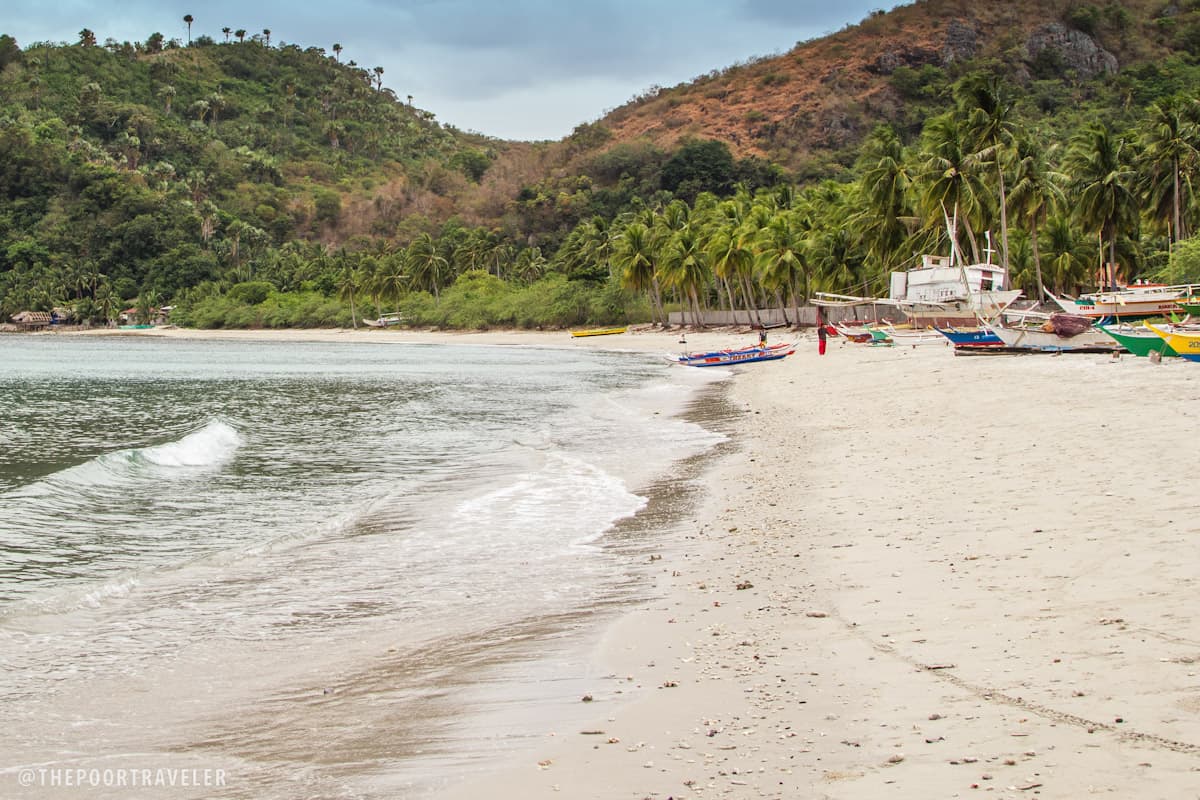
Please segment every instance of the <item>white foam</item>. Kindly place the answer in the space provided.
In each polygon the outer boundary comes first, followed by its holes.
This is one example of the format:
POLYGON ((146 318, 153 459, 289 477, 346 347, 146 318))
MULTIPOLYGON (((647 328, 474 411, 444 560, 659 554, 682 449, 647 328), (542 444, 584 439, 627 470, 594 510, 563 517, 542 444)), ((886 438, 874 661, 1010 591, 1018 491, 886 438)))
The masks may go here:
POLYGON ((215 466, 229 461, 244 442, 239 432, 223 421, 214 420, 201 429, 185 436, 179 440, 137 451, 147 462, 166 467, 198 467, 215 466))

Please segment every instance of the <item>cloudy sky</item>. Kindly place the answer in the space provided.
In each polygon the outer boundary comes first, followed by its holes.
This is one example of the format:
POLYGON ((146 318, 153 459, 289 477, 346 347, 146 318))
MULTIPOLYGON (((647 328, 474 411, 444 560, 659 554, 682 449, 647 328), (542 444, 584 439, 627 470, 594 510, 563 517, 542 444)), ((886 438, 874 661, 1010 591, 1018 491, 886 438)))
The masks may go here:
POLYGON ((859 22, 873 10, 891 8, 903 3, 862 0, 569 0, 342 0, 321 3, 302 0, 169 0, 5 0, 0 8, 0 32, 13 36, 22 47, 37 41, 76 42, 81 28, 93 29, 98 40, 143 41, 154 32, 186 42, 185 13, 193 15, 192 35, 224 40, 221 28, 245 29, 250 35, 270 28, 272 41, 331 49, 335 42, 343 45, 342 61, 353 60, 367 69, 382 65, 384 85, 455 127, 507 139, 560 139, 580 123, 592 121, 654 85, 670 86, 756 56, 785 52, 795 44, 859 22))

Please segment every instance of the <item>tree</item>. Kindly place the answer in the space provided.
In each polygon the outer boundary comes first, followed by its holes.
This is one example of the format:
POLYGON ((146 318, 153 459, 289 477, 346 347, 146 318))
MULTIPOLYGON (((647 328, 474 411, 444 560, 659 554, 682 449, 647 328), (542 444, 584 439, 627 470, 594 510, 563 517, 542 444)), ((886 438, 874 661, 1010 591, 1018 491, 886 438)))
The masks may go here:
POLYGON ((221 29, 225 37, 225 42, 228 43, 230 38, 231 30, 230 26, 226 26, 221 29))
POLYGON ((975 234, 975 225, 983 223, 982 204, 983 188, 978 169, 978 160, 974 159, 962 127, 952 114, 943 114, 928 121, 922 133, 921 165, 916 184, 920 206, 927 230, 940 230, 944 224, 944 215, 953 214, 963 221, 973 261, 978 262, 980 257, 975 234))
POLYGON ((164 101, 164 113, 169 115, 171 112, 172 104, 177 92, 174 86, 168 84, 160 87, 156 94, 164 101))
POLYGON ((706 190, 720 196, 728 194, 732 187, 734 164, 732 155, 724 142, 713 140, 688 140, 678 149, 664 165, 661 175, 661 186, 665 189, 688 201, 694 200, 697 195, 706 190))
POLYGON ((674 233, 664 247, 659 265, 659 272, 663 285, 678 292, 692 312, 694 325, 700 325, 702 312, 700 298, 700 290, 709 284, 709 270, 707 258, 702 246, 702 241, 697 230, 688 224, 674 233))
POLYGON ((82 28, 79 33, 79 44, 84 47, 94 47, 96 44, 96 38, 94 32, 87 28, 82 28))
POLYGON ((448 260, 439 253, 437 245, 430 234, 422 233, 408 247, 406 255, 406 265, 412 284, 433 293, 436 301, 440 300, 440 287, 448 268, 448 260))
MULTIPOLYGON (((1108 244, 1108 262, 1115 271, 1117 238, 1122 234, 1133 235, 1138 223, 1139 207, 1133 189, 1135 174, 1128 164, 1129 150, 1125 139, 1117 135, 1105 124, 1096 124, 1072 138, 1065 163, 1067 173, 1073 176, 1078 201, 1075 209, 1077 218, 1085 230, 1099 232, 1101 245, 1108 244)), ((1115 272, 1108 275, 1106 281, 1115 283, 1115 272)))
POLYGON ((247 33, 245 29, 237 29, 234 33, 235 37, 238 39, 239 43, 244 43, 244 40, 247 33))
POLYGON ((959 112, 963 116, 968 147, 974 151, 970 157, 984 165, 994 165, 997 179, 1001 233, 1001 265, 1007 270, 1008 260, 1007 198, 1004 172, 1015 130, 1013 119, 1013 104, 999 78, 993 75, 975 74, 963 79, 955 88, 959 112))
POLYGON ((190 13, 184 15, 183 20, 186 23, 187 27, 188 44, 190 47, 191 41, 191 28, 194 18, 190 13))
POLYGON ((264 28, 262 32, 263 34, 265 46, 269 47, 270 43, 271 29, 264 28))
POLYGON ((905 150, 899 137, 891 127, 884 125, 876 128, 865 141, 857 163, 862 175, 858 183, 861 212, 853 216, 853 224, 860 234, 868 256, 876 262, 884 273, 899 263, 902 245, 908 234, 908 227, 904 221, 912 215, 909 194, 913 181, 905 150))
POLYGON ((381 66, 374 66, 373 71, 375 84, 377 91, 382 89, 382 77, 384 73, 384 68, 381 66))
POLYGON ((1139 136, 1141 146, 1140 163, 1141 193, 1155 222, 1165 227, 1173 244, 1188 238, 1187 221, 1184 215, 1185 195, 1190 199, 1192 192, 1192 181, 1200 167, 1200 126, 1190 118, 1181 102, 1176 100, 1167 100, 1150 105, 1139 136))
POLYGON ((1014 181, 1008 199, 1009 205, 1028 225, 1037 282, 1036 290, 1040 301, 1045 301, 1045 295, 1039 246, 1039 226, 1047 217, 1051 209, 1061 207, 1065 200, 1062 188, 1067 179, 1063 174, 1052 170, 1049 165, 1049 152, 1033 139, 1028 136, 1017 139, 1015 147, 1014 181))
POLYGON ((616 237, 613 250, 613 266, 617 269, 622 285, 633 290, 648 293, 651 299, 653 322, 665 326, 668 320, 662 307, 661 292, 658 281, 656 266, 658 255, 650 230, 644 223, 634 222, 626 226, 616 237))
POLYGON ((335 54, 335 61, 340 63, 340 55, 343 49, 342 44, 334 42, 332 49, 335 54))
POLYGON ((338 275, 338 298, 349 301, 353 328, 357 329, 357 314, 355 304, 355 291, 358 287, 360 277, 354 266, 353 262, 347 257, 344 250, 339 250, 338 257, 339 266, 338 275))

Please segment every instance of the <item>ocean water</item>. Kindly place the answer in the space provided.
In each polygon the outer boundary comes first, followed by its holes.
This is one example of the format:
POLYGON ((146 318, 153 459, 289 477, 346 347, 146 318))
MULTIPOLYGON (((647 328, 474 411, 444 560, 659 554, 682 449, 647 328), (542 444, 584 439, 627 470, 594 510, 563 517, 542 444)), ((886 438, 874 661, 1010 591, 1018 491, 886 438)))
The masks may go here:
POLYGON ((586 684, 580 641, 601 610, 644 595, 649 578, 642 561, 670 514, 646 523, 649 504, 668 505, 675 476, 725 438, 680 413, 723 376, 681 369, 649 355, 579 349, 88 337, 0 337, 0 692, 6 740, 0 797, 417 797, 511 745, 537 713, 586 684), (161 782, 133 794, 115 782, 140 778, 161 782))

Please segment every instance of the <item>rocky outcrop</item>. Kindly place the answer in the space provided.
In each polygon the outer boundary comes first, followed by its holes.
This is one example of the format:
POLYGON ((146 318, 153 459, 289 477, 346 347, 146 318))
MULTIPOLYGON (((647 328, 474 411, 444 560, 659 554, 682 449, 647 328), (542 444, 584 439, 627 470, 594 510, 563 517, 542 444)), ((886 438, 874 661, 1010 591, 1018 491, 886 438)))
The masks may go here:
POLYGON ((1051 50, 1066 69, 1072 70, 1081 78, 1087 79, 1097 75, 1115 73, 1119 66, 1116 56, 1098 45, 1092 37, 1081 31, 1068 28, 1060 23, 1052 23, 1038 28, 1028 37, 1025 46, 1029 61, 1034 62, 1044 51, 1051 50))
POLYGON ((976 55, 978 48, 978 32, 974 27, 960 20, 951 20, 947 26, 946 34, 941 53, 943 65, 969 60, 976 55))
POLYGON ((897 49, 886 51, 877 57, 867 68, 871 72, 882 75, 890 75, 902 67, 917 68, 930 64, 941 65, 941 56, 937 51, 926 48, 911 46, 905 46, 897 49))

